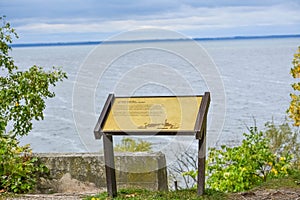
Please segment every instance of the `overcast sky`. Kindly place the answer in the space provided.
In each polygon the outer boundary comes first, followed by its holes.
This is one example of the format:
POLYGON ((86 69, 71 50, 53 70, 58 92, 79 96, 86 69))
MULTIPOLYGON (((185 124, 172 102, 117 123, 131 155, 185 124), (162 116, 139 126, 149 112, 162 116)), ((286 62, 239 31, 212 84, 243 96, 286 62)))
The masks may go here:
POLYGON ((93 41, 103 40, 115 34, 129 30, 140 28, 154 27, 168 29, 180 32, 189 37, 213 37, 236 36, 261 35, 300 34, 300 0, 198 0, 109 0, 105 1, 99 0, 0 0, 0 15, 7 15, 7 19, 16 30, 20 37, 20 39, 14 43, 47 42, 93 41))

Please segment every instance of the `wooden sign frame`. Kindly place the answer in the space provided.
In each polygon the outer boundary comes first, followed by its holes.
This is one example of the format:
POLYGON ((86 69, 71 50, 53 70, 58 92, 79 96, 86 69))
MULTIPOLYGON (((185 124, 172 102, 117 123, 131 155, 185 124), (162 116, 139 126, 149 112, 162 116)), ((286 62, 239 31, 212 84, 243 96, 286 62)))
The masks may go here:
MULTIPOLYGON (((130 97, 117 97, 110 93, 105 103, 94 130, 95 139, 101 139, 103 135, 104 154, 107 186, 107 191, 110 197, 117 197, 117 186, 116 182, 114 158, 113 141, 113 136, 128 135, 147 135, 160 136, 164 135, 168 136, 181 135, 181 136, 194 135, 199 142, 198 147, 198 164, 197 191, 198 195, 203 195, 205 186, 205 171, 206 149, 206 143, 207 115, 210 102, 210 93, 206 91, 204 95, 190 96, 166 96, 162 97, 158 96, 130 97), (166 122, 164 124, 154 124, 160 126, 160 128, 147 130, 143 128, 127 128, 126 121, 124 126, 116 126, 114 120, 118 120, 113 117, 115 110, 120 108, 114 108, 116 100, 124 100, 121 98, 124 98, 126 105, 128 106, 129 99, 144 99, 143 104, 147 100, 151 100, 151 102, 161 101, 161 99, 168 101, 168 98, 176 98, 179 100, 183 98, 201 98, 200 105, 198 106, 193 119, 194 127, 187 129, 182 129, 181 126, 177 126, 169 128, 162 127, 170 124, 166 122), (110 125, 106 125, 107 122, 110 125)), ((137 118, 139 118, 139 112, 135 113, 137 118)), ((181 105, 180 109, 185 109, 181 105)))

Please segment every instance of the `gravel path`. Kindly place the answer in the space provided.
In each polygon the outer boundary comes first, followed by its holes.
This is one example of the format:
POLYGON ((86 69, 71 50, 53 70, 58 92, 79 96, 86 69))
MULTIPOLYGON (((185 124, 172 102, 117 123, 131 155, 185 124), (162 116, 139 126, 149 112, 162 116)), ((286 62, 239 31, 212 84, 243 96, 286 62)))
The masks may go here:
MULTIPOLYGON (((56 193, 54 194, 25 194, 21 196, 15 197, 9 197, 4 200, 80 200, 87 196, 94 195, 97 193, 84 193, 80 194, 72 193, 56 193)), ((0 196, 0 200, 2 200, 1 198, 0 196)))

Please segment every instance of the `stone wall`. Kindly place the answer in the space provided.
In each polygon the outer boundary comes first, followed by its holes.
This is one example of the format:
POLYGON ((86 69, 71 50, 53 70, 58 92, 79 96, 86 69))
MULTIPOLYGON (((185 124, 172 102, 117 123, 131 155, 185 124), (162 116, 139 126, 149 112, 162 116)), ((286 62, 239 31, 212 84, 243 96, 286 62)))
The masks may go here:
MULTIPOLYGON (((36 189, 38 193, 69 192, 73 192, 94 191, 106 188, 105 170, 104 163, 104 158, 103 154, 91 153, 45 153, 41 154, 34 154, 39 158, 39 162, 45 164, 50 170, 48 178, 41 178, 36 189)), ((167 181, 167 177, 166 162, 164 154, 160 153, 115 153, 115 161, 117 184, 118 188, 124 188, 137 187, 152 190, 168 190, 167 181)))

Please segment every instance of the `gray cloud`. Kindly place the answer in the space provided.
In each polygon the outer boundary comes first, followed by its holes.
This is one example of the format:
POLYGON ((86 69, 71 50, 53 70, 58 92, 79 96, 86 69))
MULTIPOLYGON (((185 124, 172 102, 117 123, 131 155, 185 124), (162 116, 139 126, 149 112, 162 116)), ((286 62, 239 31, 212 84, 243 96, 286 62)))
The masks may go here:
POLYGON ((179 11, 184 7, 201 8, 225 7, 256 6, 254 7, 281 5, 279 4, 292 5, 298 5, 299 7, 300 2, 296 0, 263 0, 265 1, 257 0, 248 1, 232 0, 231 1, 219 0, 210 1, 204 0, 189 0, 185 1, 175 0, 153 0, 149 1, 145 0, 134 1, 114 0, 109 1, 89 0, 47 0, 43 1, 37 0, 29 0, 9 1, 1 0, 0 3, 3 13, 8 15, 12 18, 45 18, 49 19, 54 18, 96 18, 123 19, 127 19, 136 16, 142 16, 140 17, 162 14, 179 11))
POLYGON ((257 34, 264 34, 273 30, 275 35, 283 33, 278 27, 284 27, 286 32, 290 30, 290 33, 300 32, 300 28, 293 28, 294 26, 300 27, 300 1, 296 0, 254 0, 250 1, 230 0, 232 1, 218 0, 211 1, 203 0, 189 0, 185 1, 177 0, 128 1, 120 0, 107 1, 87 0, 50 0, 44 1, 34 0, 6 1, 0 0, 1 13, 5 14, 14 27, 25 36, 32 34, 40 36, 54 34, 59 35, 75 33, 100 33, 104 34, 111 33, 144 27, 157 27, 175 30, 195 37, 199 34, 217 32, 222 36, 222 30, 225 35, 229 34, 236 35, 241 34, 241 30, 248 30, 253 35, 257 29, 257 34), (264 32, 263 27, 270 30, 264 32))

